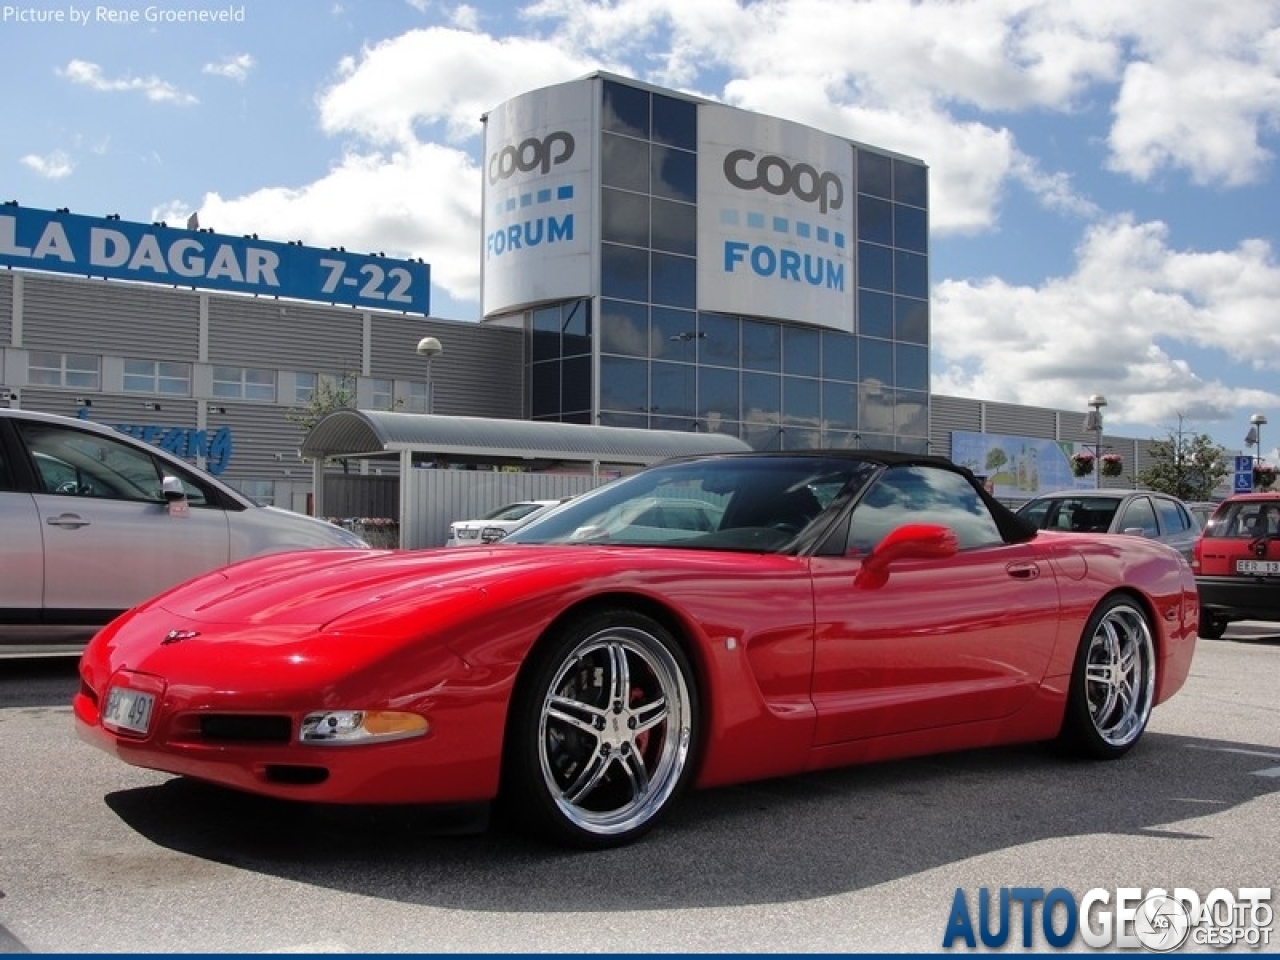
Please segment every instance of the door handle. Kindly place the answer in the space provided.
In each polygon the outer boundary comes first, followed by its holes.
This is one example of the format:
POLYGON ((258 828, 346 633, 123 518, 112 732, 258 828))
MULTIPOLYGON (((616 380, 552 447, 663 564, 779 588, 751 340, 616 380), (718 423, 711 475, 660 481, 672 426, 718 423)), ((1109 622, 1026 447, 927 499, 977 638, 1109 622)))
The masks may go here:
POLYGON ((1038 564, 1034 563, 1011 563, 1006 566, 1006 571, 1009 576, 1016 579, 1024 579, 1029 580, 1038 578, 1040 574, 1040 568, 1038 564))
POLYGON ((75 514, 64 513, 55 517, 50 517, 45 520, 48 525, 57 526, 69 529, 77 529, 81 527, 89 525, 91 521, 86 520, 75 514))

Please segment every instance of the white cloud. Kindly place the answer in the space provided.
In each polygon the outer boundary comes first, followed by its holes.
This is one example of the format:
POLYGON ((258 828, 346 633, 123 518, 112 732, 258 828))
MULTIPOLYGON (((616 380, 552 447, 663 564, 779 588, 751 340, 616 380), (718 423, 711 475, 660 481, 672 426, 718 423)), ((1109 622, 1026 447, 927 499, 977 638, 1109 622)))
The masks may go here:
POLYGON ((202 73, 228 78, 243 83, 256 65, 254 57, 246 53, 227 57, 220 61, 207 63, 202 68, 202 73))
POLYGON ((73 172, 74 164, 68 154, 60 150, 55 150, 43 155, 28 154, 22 157, 19 162, 41 176, 53 180, 65 178, 73 172))
MULTIPOLYGON (((255 233, 280 240, 296 240, 319 247, 340 246, 361 253, 382 252, 395 257, 423 257, 432 267, 432 283, 460 300, 478 300, 478 264, 480 248, 480 222, 478 204, 472 199, 480 196, 480 174, 464 153, 434 144, 419 144, 385 154, 349 154, 323 178, 299 188, 266 188, 242 197, 225 199, 216 193, 207 193, 196 207, 202 226, 230 235, 255 233)), ((153 212, 155 219, 182 222, 193 210, 177 202, 153 212)))
POLYGON ((60 75, 74 83, 85 86, 99 92, 141 92, 149 101, 189 105, 199 102, 194 96, 182 92, 171 84, 156 77, 115 79, 106 78, 97 64, 77 59, 70 61, 66 67, 59 71, 60 75))
POLYGON ((498 39, 467 31, 436 27, 408 32, 364 50, 359 58, 348 58, 340 67, 340 78, 318 98, 322 128, 329 133, 355 133, 376 144, 404 146, 418 142, 418 124, 443 122, 446 138, 455 144, 478 138, 481 132, 480 116, 500 103, 530 89, 560 83, 591 71, 595 64, 539 42, 523 38, 498 39))
POLYGON ((1268 243, 1247 240, 1234 250, 1204 253, 1172 249, 1165 224, 1118 218, 1090 227, 1078 249, 1074 273, 1033 286, 1015 286, 993 277, 979 282, 946 280, 936 286, 933 302, 934 389, 939 392, 1045 407, 1082 408, 1082 389, 1111 396, 1110 416, 1120 422, 1143 423, 1166 421, 1178 413, 1208 419, 1224 418, 1233 407, 1280 405, 1280 393, 1236 388, 1232 384, 1201 379, 1187 358, 1197 349, 1217 352, 1237 362, 1280 370, 1280 327, 1274 323, 1274 304, 1280 300, 1280 268, 1268 243))

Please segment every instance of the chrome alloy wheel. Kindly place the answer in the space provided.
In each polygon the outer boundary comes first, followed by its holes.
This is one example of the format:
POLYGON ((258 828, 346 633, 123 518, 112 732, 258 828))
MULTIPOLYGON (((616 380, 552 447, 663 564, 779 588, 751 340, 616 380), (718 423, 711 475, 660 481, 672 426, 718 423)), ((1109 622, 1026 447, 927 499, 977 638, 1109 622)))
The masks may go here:
POLYGON ((1145 729, 1153 706, 1156 674, 1154 645, 1150 628, 1144 615, 1127 602, 1110 608, 1097 622, 1086 652, 1084 681, 1090 719, 1098 736, 1111 748, 1126 747, 1137 739, 1145 729))
POLYGON ((545 787, 562 816, 580 830, 601 837, 624 835, 640 828, 661 811, 679 783, 689 755, 693 707, 686 679, 672 652, 657 637, 638 627, 616 626, 603 629, 582 640, 565 658, 548 687, 540 713, 538 736, 540 766, 545 787))

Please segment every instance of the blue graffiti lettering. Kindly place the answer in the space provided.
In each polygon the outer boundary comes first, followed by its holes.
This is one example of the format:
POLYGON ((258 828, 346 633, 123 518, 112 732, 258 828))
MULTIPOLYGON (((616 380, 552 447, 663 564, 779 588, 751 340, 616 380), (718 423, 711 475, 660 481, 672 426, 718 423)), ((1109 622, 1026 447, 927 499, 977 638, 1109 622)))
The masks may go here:
POLYGON ((224 472, 231 458, 233 443, 230 428, 224 426, 217 429, 211 436, 207 430, 191 428, 154 425, 114 424, 114 428, 118 431, 152 445, 182 459, 193 460, 199 457, 205 457, 207 471, 215 476, 224 472))

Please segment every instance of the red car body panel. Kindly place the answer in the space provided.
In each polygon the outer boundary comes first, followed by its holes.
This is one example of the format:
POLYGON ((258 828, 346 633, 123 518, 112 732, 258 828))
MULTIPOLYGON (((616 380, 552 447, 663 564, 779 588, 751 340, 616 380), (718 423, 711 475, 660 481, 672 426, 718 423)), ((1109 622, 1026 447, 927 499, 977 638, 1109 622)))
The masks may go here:
POLYGON ((1119 588, 1137 595, 1150 611, 1160 663, 1158 703, 1182 686, 1193 655, 1198 617, 1195 582, 1184 560, 1171 565, 1173 550, 1135 538, 1062 535, 893 565, 885 582, 860 582, 858 557, 814 557, 641 547, 521 545, 415 552, 311 551, 243 562, 167 592, 118 618, 95 638, 84 653, 74 711, 78 734, 128 762, 272 796, 341 803, 486 802, 498 793, 508 705, 529 653, 562 619, 587 604, 626 602, 663 621, 684 644, 696 674, 704 731, 696 783, 707 787, 856 762, 1053 737, 1063 722, 1068 678, 1086 621, 1103 597, 1119 588), (302 718, 313 710, 405 710, 428 718, 427 736, 363 745, 303 744, 295 736, 302 718), (153 724, 145 735, 112 732, 100 720, 110 686, 120 683, 157 695, 153 724), (205 720, 284 716, 295 735, 274 743, 207 736, 205 720))

